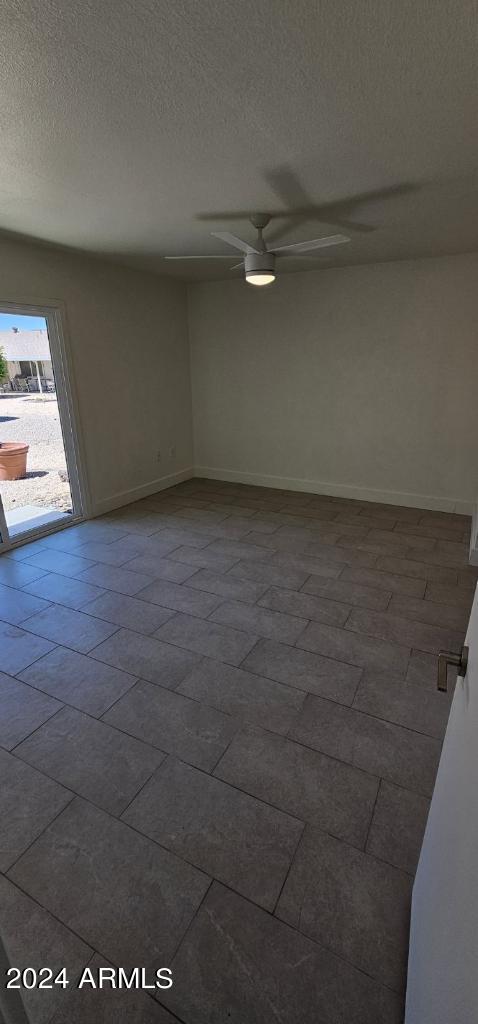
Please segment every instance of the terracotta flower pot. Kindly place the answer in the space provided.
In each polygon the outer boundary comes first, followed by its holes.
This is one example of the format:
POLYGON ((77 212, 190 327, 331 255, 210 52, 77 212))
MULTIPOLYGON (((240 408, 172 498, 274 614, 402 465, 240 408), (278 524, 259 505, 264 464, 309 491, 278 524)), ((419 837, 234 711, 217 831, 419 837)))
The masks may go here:
POLYGON ((12 442, 0 443, 0 480, 15 480, 23 478, 26 474, 27 455, 29 447, 26 443, 12 442))

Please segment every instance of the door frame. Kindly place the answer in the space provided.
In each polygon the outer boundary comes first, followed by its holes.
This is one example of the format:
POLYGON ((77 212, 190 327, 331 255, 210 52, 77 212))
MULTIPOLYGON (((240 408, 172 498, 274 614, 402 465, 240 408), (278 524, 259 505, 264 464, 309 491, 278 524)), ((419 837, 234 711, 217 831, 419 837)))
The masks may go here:
POLYGON ((8 537, 8 530, 2 503, 0 497, 0 554, 7 549, 10 545, 8 537))
POLYGON ((65 303, 59 300, 35 301, 31 299, 25 301, 0 299, 0 312, 43 317, 46 322, 56 388, 56 394, 73 506, 74 511, 68 523, 48 524, 26 531, 21 536, 10 539, 7 531, 5 535, 2 530, 6 526, 4 513, 0 503, 0 552, 61 529, 83 520, 91 515, 91 503, 87 479, 83 440, 74 381, 73 365, 68 335, 65 303))

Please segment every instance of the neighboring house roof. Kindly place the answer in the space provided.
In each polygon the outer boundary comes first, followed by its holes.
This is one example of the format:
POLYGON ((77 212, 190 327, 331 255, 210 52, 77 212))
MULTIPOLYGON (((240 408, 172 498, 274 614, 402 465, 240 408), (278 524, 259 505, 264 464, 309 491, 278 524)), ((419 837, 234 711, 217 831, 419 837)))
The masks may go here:
POLYGON ((24 360, 37 360, 46 361, 51 359, 47 330, 20 330, 16 332, 12 330, 7 331, 0 331, 0 348, 3 352, 5 359, 10 362, 24 360))

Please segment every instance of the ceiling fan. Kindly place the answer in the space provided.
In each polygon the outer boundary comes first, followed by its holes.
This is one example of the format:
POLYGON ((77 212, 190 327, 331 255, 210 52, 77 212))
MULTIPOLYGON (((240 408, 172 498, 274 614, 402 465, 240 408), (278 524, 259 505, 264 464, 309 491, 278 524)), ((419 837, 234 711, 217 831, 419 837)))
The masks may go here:
MULTIPOLYGON (((272 249, 267 249, 263 236, 263 231, 271 220, 270 214, 254 214, 249 219, 257 231, 258 238, 254 246, 228 231, 210 232, 213 236, 222 240, 244 254, 242 261, 229 269, 233 270, 240 267, 244 269, 246 281, 251 284, 260 286, 272 283, 276 276, 275 269, 276 259, 290 257, 310 258, 304 255, 311 251, 351 241, 346 235, 338 234, 280 246, 276 246, 272 249)), ((224 255, 196 255, 192 256, 165 256, 169 260, 200 260, 217 259, 230 260, 234 256, 224 255)))

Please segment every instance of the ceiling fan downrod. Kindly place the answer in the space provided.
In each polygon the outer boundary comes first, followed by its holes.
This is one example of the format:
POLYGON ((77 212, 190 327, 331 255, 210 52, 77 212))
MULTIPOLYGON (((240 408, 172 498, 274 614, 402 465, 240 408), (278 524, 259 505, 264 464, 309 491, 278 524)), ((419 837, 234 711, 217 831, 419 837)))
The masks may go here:
POLYGON ((261 213, 257 213, 250 216, 250 221, 257 231, 258 235, 258 243, 257 247, 260 251, 265 253, 268 251, 263 237, 263 231, 267 226, 271 219, 269 215, 261 213))

